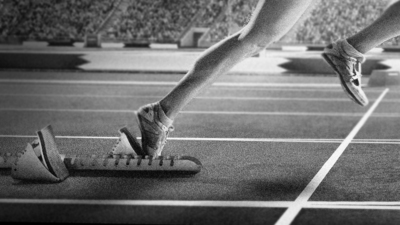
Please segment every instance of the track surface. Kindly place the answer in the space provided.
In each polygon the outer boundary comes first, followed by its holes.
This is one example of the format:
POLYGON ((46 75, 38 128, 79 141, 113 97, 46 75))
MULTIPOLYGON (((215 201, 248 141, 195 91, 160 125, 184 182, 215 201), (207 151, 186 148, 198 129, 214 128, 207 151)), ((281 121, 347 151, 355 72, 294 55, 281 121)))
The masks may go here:
MULTIPOLYGON (((400 90, 395 88, 364 88, 371 102, 367 108, 360 107, 350 101, 340 88, 336 77, 312 76, 243 76, 231 75, 223 77, 188 105, 174 123, 175 129, 164 151, 165 155, 180 154, 197 157, 204 165, 202 172, 194 176, 117 173, 74 173, 64 182, 57 184, 16 183, 11 179, 9 170, 0 170, 0 221, 62 222, 212 224, 397 224, 400 220, 399 168, 400 90)), ((71 73, 49 72, 0 72, 0 152, 13 152, 22 151, 27 143, 33 141, 36 131, 49 124, 53 126, 60 152, 80 154, 103 154, 110 151, 117 138, 119 128, 126 125, 136 135, 140 135, 131 112, 144 104, 156 101, 171 90, 183 75, 152 74, 71 73)))

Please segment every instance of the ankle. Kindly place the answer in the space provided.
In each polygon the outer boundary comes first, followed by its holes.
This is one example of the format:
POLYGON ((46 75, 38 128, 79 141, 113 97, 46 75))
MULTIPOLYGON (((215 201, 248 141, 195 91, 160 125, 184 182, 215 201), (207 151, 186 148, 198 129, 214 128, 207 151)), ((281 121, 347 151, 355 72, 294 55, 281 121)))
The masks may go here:
POLYGON ((171 104, 163 100, 162 99, 159 103, 160 107, 162 110, 165 116, 171 120, 174 120, 177 115, 177 113, 175 113, 174 109, 171 104))
POLYGON ((157 110, 157 113, 159 121, 164 125, 168 127, 171 127, 173 122, 173 119, 170 118, 165 112, 165 111, 160 102, 156 102, 158 103, 155 103, 155 110, 157 110))
POLYGON ((364 61, 365 59, 365 58, 364 54, 357 50, 353 45, 348 42, 349 41, 345 39, 340 41, 340 47, 347 56, 348 54, 348 56, 360 59, 360 61, 364 61))

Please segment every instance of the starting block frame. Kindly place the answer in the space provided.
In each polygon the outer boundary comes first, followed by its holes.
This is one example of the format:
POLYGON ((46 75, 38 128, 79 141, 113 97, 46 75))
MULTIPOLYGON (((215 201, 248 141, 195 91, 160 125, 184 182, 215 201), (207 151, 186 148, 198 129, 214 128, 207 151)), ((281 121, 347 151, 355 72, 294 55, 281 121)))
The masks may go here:
POLYGON ((156 159, 129 154, 131 155, 106 155, 98 157, 98 156, 79 156, 74 155, 66 157, 64 160, 66 167, 70 170, 80 171, 84 170, 123 171, 138 171, 147 172, 156 171, 160 172, 162 171, 175 172, 196 173, 200 172, 202 166, 199 160, 193 157, 185 156, 177 156, 159 157, 156 159))
MULTIPOLYGON (((188 156, 169 156, 165 157, 161 156, 156 159, 134 155, 104 155, 100 156, 94 155, 66 155, 60 154, 60 156, 63 160, 63 162, 68 170, 73 171, 136 171, 149 172, 156 171, 160 172, 165 171, 172 172, 197 173, 201 171, 202 165, 198 159, 188 156)), ((11 169, 13 164, 14 164, 21 153, 14 154, 8 153, 0 154, 0 169, 11 169)))
POLYGON ((51 182, 59 182, 65 180, 69 175, 69 171, 121 171, 144 172, 174 172, 190 174, 195 174, 200 172, 202 168, 202 164, 198 159, 188 156, 160 156, 156 158, 136 154, 142 153, 141 148, 136 139, 129 132, 125 127, 120 130, 121 137, 114 149, 108 154, 98 156, 96 155, 67 155, 59 154, 52 128, 50 125, 37 132, 38 138, 33 143, 29 143, 24 151, 13 154, 7 153, 0 154, 0 169, 12 169, 11 176, 16 179, 23 180, 37 180, 51 182))

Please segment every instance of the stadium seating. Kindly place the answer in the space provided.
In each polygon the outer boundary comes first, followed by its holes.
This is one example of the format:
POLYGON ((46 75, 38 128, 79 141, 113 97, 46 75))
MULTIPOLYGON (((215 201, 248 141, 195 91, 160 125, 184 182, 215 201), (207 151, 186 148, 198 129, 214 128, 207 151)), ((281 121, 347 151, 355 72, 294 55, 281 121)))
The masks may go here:
POLYGON ((122 15, 114 21, 114 25, 108 33, 113 35, 116 39, 143 40, 147 40, 153 42, 177 42, 184 28, 191 22, 191 20, 201 7, 201 0, 184 1, 176 0, 154 0, 150 1, 146 0, 134 0, 131 3, 122 15))
POLYGON ((1 0, 1 6, 2 14, 0 26, 0 32, 1 36, 18 36, 22 37, 26 40, 38 40, 67 39, 82 40, 85 34, 94 32, 113 7, 114 1, 110 0, 22 0, 1 0))
MULTIPOLYGON (((215 43, 244 26, 248 21, 257 0, 192 0, 188 1, 176 0, 132 0, 123 13, 112 21, 112 25, 105 34, 108 41, 132 40, 149 42, 174 43, 178 42, 183 33, 188 30, 188 26, 201 27, 210 27, 209 31, 204 38, 208 43, 215 43), (227 3, 229 7, 225 7, 227 3)), ((94 33, 108 16, 119 0, 0 0, 0 41, 11 36, 21 37, 25 40, 37 40, 72 39, 81 42, 86 34, 94 33)), ((284 43, 319 44, 325 44, 341 38, 347 37, 357 32, 378 17, 386 6, 389 0, 320 0, 308 17, 297 26, 295 30, 280 41, 284 43)), ((385 43, 385 45, 398 45, 398 39, 394 39, 385 43)))

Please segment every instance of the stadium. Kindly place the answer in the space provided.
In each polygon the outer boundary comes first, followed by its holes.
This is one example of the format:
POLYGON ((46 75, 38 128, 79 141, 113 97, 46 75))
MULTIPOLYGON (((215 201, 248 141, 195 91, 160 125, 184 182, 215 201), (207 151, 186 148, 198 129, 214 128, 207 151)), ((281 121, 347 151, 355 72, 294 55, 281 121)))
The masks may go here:
POLYGON ((189 224, 400 224, 399 170, 400 48, 397 26, 400 15, 395 9, 400 4, 390 0, 300 0, 311 3, 303 13, 289 15, 296 17, 296 21, 282 22, 273 32, 262 35, 276 39, 246 44, 266 24, 286 13, 283 2, 291 2, 289 9, 304 7, 293 0, 95 0, 0 0, 0 215, 0 222, 35 223, 189 224), (390 36, 364 53, 351 43, 351 38, 367 39, 370 44, 386 33, 390 36), (253 20, 263 13, 268 12, 262 25, 253 20), (343 71, 354 73, 346 77, 343 71))

